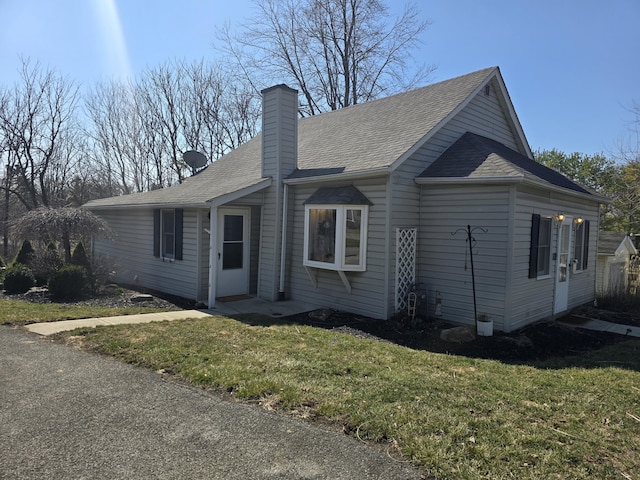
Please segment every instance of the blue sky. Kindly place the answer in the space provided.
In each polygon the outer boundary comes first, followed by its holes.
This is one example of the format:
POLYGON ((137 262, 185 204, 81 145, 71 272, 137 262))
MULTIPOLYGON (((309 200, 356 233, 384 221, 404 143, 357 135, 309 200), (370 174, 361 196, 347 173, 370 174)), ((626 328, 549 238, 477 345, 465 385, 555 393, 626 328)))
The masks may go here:
MULTIPOLYGON (((438 66, 430 80, 438 81, 490 66, 499 65, 515 108, 533 150, 555 148, 568 153, 576 151, 589 154, 614 152, 634 117, 628 110, 634 100, 640 103, 640 0, 422 0, 417 3, 422 15, 432 23, 422 37, 423 44, 415 61, 438 66)), ((251 16, 251 0, 29 0, 0 0, 0 85, 11 86, 17 79, 21 56, 29 58, 85 85, 92 85, 96 81, 138 74, 148 67, 154 67, 173 59, 214 59, 214 29, 226 22, 235 25, 251 16)), ((387 0, 393 14, 399 14, 405 1, 387 0)))

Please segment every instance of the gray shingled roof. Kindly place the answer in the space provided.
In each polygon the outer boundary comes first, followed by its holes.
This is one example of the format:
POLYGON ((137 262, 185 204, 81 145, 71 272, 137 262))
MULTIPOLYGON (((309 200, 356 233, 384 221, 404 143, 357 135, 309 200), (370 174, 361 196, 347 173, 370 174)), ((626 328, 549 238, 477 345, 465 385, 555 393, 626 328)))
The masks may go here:
MULTIPOLYGON (((354 173, 389 167, 435 128, 491 76, 498 71, 498 67, 492 67, 414 90, 385 98, 306 118, 300 119, 298 126, 298 169, 289 178, 298 178, 339 173, 354 173)), ((261 176, 261 136, 259 135, 213 163, 200 173, 181 184, 155 191, 91 201, 85 205, 90 208, 114 206, 175 204, 197 205, 259 184, 264 180, 261 176)))
POLYGON ((598 237, 598 254, 614 255, 617 249, 626 236, 626 232, 622 232, 600 231, 598 237))
POLYGON ((581 193, 592 194, 588 190, 570 180, 561 174, 513 150, 498 142, 472 133, 468 132, 463 135, 436 160, 420 174, 420 178, 507 178, 537 180, 581 193))

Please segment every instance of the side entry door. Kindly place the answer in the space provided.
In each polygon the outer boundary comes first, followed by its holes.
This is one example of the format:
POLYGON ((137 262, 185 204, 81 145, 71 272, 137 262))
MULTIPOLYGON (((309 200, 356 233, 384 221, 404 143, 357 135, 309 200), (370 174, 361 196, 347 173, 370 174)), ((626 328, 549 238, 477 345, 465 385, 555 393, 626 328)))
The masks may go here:
POLYGON ((569 286, 571 261, 570 253, 572 226, 572 217, 565 217, 561 224, 558 225, 558 233, 556 257, 556 286, 555 291, 554 314, 563 312, 567 310, 568 306, 569 286))
POLYGON ((248 294, 249 290, 249 270, 250 209, 242 208, 226 208, 218 210, 218 272, 216 297, 221 297, 248 294))

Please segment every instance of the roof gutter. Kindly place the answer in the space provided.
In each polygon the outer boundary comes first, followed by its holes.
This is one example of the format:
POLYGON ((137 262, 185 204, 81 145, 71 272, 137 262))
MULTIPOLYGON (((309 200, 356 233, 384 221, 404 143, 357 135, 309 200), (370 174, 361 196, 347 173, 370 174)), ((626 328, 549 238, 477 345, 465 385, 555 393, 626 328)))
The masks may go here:
POLYGON ((208 203, 202 202, 204 203, 157 203, 135 204, 121 204, 99 205, 94 206, 85 204, 80 207, 91 211, 98 210, 109 210, 132 209, 142 209, 149 208, 147 209, 164 208, 168 209, 185 208, 209 208, 208 203))
POLYGON ((513 184, 525 182, 525 178, 522 174, 518 176, 507 176, 485 177, 418 177, 415 178, 415 182, 420 185, 449 184, 480 184, 485 185, 489 184, 493 185, 502 184, 513 184))
POLYGON ((557 186, 541 180, 530 179, 523 175, 517 176, 498 177, 416 177, 415 182, 420 185, 452 185, 456 184, 473 185, 483 185, 514 184, 523 183, 559 193, 601 203, 610 204, 611 200, 603 196, 596 193, 584 193, 557 186))
POLYGON ((97 205, 93 205, 89 202, 81 207, 90 210, 104 210, 125 209, 148 208, 152 209, 157 208, 164 208, 168 209, 179 208, 209 208, 213 206, 220 206, 245 196, 256 192, 268 187, 272 184, 272 179, 268 177, 253 185, 201 202, 182 203, 178 202, 164 203, 153 202, 147 203, 136 203, 97 205))
POLYGON ((283 180, 283 183, 291 185, 311 183, 357 180, 385 176, 389 175, 390 171, 389 167, 381 167, 376 169, 362 170, 354 172, 342 173, 296 178, 288 178, 283 180))

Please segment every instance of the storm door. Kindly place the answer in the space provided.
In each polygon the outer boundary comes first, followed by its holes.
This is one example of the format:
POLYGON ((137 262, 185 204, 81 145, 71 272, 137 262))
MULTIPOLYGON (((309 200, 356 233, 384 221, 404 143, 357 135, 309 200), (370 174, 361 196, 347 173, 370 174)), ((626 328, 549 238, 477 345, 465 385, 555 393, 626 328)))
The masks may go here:
POLYGON ((250 210, 238 208, 219 209, 218 222, 218 273, 216 297, 222 297, 246 294, 249 292, 249 240, 250 210))
POLYGON ((566 216, 560 225, 558 225, 558 237, 556 259, 556 280, 554 314, 563 312, 567 310, 568 306, 570 271, 570 258, 571 230, 572 218, 566 216))

